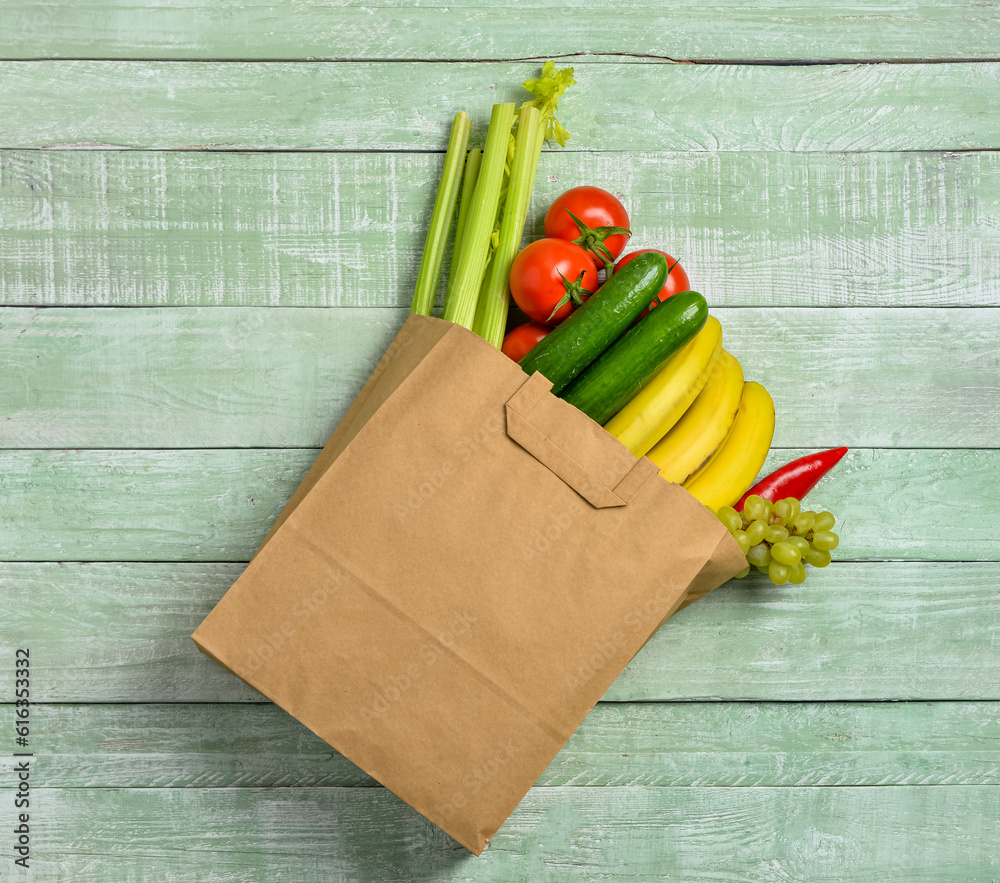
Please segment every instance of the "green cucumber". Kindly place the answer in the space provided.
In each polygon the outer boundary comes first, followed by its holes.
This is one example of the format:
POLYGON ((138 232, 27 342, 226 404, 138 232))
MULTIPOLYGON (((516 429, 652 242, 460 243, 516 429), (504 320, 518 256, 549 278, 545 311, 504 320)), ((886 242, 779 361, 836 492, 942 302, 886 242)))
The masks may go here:
POLYGON ((564 399, 602 425, 606 423, 659 371, 663 364, 702 328, 708 318, 708 308, 704 297, 697 292, 688 291, 675 294, 654 308, 637 324, 587 367, 561 395, 564 399))
POLYGON ((520 360, 519 364, 528 375, 538 371, 553 383, 552 393, 558 394, 564 389, 622 334, 649 305, 663 286, 668 272, 666 260, 658 253, 643 253, 625 265, 520 360))

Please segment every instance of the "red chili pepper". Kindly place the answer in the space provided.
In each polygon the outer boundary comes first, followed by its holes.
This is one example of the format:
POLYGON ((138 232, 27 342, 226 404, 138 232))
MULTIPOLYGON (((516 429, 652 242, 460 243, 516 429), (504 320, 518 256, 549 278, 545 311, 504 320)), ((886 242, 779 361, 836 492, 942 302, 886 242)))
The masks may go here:
POLYGON ((848 451, 845 446, 817 453, 806 455, 783 466, 760 481, 748 490, 733 508, 741 512, 747 497, 755 494, 774 502, 787 497, 794 497, 800 500, 817 484, 819 480, 837 464, 848 451))

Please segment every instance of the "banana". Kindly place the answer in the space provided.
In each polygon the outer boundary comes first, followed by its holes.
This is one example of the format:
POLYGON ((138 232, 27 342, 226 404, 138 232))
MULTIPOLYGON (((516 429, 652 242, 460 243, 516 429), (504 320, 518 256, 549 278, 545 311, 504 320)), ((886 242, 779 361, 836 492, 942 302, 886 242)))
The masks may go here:
POLYGON ((648 452, 647 457, 660 468, 660 475, 668 481, 683 484, 702 468, 723 445, 736 419, 743 393, 744 375, 738 360, 723 349, 708 381, 686 412, 667 434, 648 452))
POLYGON ((684 487, 702 503, 716 510, 723 506, 735 504, 751 484, 765 461, 773 435, 775 423, 775 413, 773 401, 765 388, 757 382, 746 382, 744 386, 739 410, 729 436, 716 454, 704 468, 685 483, 684 487))
POLYGON ((706 384, 722 348, 722 328, 717 318, 709 316, 701 330, 665 364, 655 376, 605 425, 605 429, 627 446, 634 455, 641 457, 654 446, 681 417, 706 384))

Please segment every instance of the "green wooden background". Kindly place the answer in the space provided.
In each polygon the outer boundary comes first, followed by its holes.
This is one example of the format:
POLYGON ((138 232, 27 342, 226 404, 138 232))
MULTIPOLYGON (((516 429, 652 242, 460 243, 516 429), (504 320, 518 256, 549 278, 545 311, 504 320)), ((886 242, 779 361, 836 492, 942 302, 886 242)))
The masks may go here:
POLYGON ((977 881, 1000 880, 1000 233, 1000 7, 995 0, 888 0, 878 6, 798 0, 555 3, 262 0, 0 0, 0 656, 0 879, 83 883, 309 881, 977 881), (239 573, 405 316, 452 113, 470 110, 480 139, 493 101, 514 98, 545 57, 577 68, 561 117, 573 136, 568 148, 543 154, 529 226, 537 234, 547 201, 567 187, 592 182, 622 194, 632 213, 635 246, 661 246, 679 256, 723 323, 727 348, 773 392, 779 416, 770 466, 809 450, 847 443, 852 452, 810 500, 841 515, 843 542, 834 564, 796 588, 753 578, 729 584, 674 617, 634 660, 478 859, 473 857, 288 716, 198 654, 188 636, 239 573), (28 646, 33 660, 32 872, 13 867, 13 648, 28 646))

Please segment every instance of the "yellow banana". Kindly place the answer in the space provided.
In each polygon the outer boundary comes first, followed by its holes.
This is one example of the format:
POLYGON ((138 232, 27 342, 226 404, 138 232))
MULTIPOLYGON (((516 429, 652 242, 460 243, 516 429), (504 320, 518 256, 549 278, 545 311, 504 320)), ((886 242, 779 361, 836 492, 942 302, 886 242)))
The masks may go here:
POLYGON ((710 316, 701 330, 665 364, 655 376, 605 425, 605 429, 627 446, 635 456, 642 456, 654 446, 681 417, 705 385, 722 349, 722 328, 717 318, 710 316))
POLYGON ((746 382, 744 386, 740 407, 730 434, 718 452, 704 468, 684 484, 685 488, 702 503, 716 510, 723 506, 735 504, 751 484, 765 461, 773 435, 775 423, 774 402, 765 388, 757 382, 746 382))
MULTIPOLYGON (((690 486, 705 470, 722 449, 728 437, 728 434, 726 438, 723 442, 704 463, 704 464, 682 483, 682 486, 686 488, 690 486)), ((732 431, 732 427, 730 427, 730 435, 732 431)))
POLYGON ((736 419, 743 393, 744 375, 738 360, 723 349, 706 385, 678 422, 646 455, 660 468, 660 475, 668 481, 682 484, 707 464, 724 443, 736 419))

